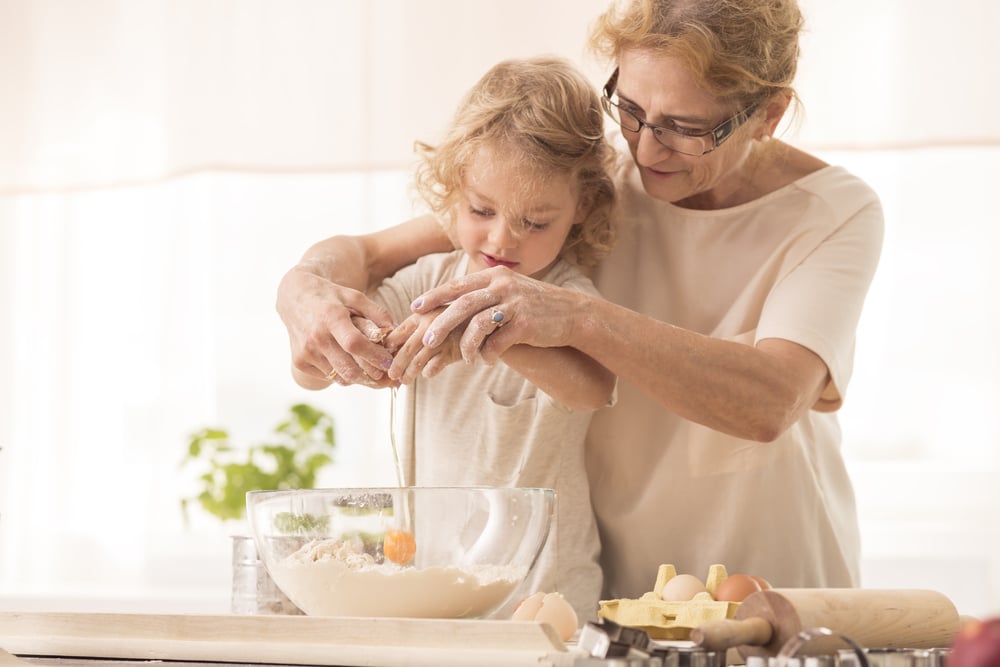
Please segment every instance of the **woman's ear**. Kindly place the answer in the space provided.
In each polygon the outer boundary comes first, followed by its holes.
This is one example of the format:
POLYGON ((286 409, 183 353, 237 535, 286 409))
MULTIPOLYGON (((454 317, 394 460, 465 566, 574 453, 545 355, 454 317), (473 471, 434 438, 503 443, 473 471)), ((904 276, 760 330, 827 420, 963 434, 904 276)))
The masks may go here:
POLYGON ((792 98, 791 92, 783 92, 774 96, 764 105, 765 117, 763 121, 758 128, 756 138, 759 140, 765 140, 773 136, 779 123, 790 105, 792 98))

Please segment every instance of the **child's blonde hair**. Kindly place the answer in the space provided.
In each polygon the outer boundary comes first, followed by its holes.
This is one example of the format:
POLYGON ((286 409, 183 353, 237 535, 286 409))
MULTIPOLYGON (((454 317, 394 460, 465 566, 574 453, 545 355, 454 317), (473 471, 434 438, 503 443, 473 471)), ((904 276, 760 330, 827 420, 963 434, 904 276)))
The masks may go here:
POLYGON ((582 265, 591 265, 609 250, 614 241, 611 212, 615 197, 611 172, 616 154, 604 139, 602 107, 593 86, 568 61, 557 57, 545 56, 527 59, 507 60, 492 67, 464 97, 443 140, 435 147, 418 141, 415 148, 421 159, 416 176, 416 190, 432 210, 444 219, 446 232, 455 240, 456 209, 462 195, 465 167, 486 148, 506 164, 516 165, 526 193, 542 185, 555 174, 568 176, 577 192, 579 205, 587 209, 584 222, 573 226, 560 254, 582 265))

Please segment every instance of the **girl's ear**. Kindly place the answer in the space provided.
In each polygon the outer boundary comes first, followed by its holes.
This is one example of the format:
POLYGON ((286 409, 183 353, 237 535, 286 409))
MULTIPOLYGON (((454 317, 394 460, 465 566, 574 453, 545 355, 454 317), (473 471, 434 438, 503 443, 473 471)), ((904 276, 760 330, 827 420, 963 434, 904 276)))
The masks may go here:
POLYGON ((592 197, 581 196, 574 216, 573 225, 578 225, 584 222, 590 214, 592 207, 592 197))

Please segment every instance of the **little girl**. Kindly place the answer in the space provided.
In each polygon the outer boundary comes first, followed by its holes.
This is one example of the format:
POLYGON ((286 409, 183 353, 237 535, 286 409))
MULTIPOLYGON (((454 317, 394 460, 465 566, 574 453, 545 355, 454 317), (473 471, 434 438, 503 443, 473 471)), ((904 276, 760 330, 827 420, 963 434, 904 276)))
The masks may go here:
MULTIPOLYGON (((594 410, 612 402, 616 378, 593 360, 571 348, 512 347, 494 367, 479 363, 449 363, 460 358, 457 338, 432 349, 423 347, 421 338, 436 314, 411 315, 410 303, 420 294, 451 279, 482 270, 509 271, 592 294, 597 292, 578 265, 588 266, 611 247, 614 235, 610 215, 615 195, 609 172, 615 155, 604 139, 601 102, 587 80, 562 58, 542 57, 502 62, 491 69, 465 96, 444 139, 436 146, 417 144, 421 159, 416 189, 440 219, 459 250, 424 257, 378 286, 371 298, 388 309, 399 324, 384 341, 396 353, 389 375, 404 384, 397 435, 406 483, 419 486, 509 486, 553 488, 557 494, 557 511, 551 536, 522 595, 537 591, 562 592, 582 620, 594 620, 603 579, 598 562, 600 548, 584 464, 584 438, 594 410)), ((499 306, 477 326, 515 326, 499 306)))

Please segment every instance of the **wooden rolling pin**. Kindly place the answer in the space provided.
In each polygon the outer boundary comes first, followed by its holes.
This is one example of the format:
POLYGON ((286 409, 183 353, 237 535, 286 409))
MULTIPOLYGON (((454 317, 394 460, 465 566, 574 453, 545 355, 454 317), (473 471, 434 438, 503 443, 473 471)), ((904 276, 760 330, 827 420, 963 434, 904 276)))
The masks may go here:
MULTIPOLYGON (((776 655, 787 641, 802 631, 820 627, 827 627, 836 634, 848 637, 864 648, 928 648, 949 647, 960 626, 960 619, 954 604, 943 594, 928 590, 889 590, 840 588, 804 589, 772 589, 753 593, 742 602, 733 619, 714 621, 692 630, 690 639, 696 644, 711 650, 720 650, 737 647, 743 657, 776 655)), ((837 637, 825 637, 808 643, 799 653, 805 655, 831 654, 847 646, 837 637)))

